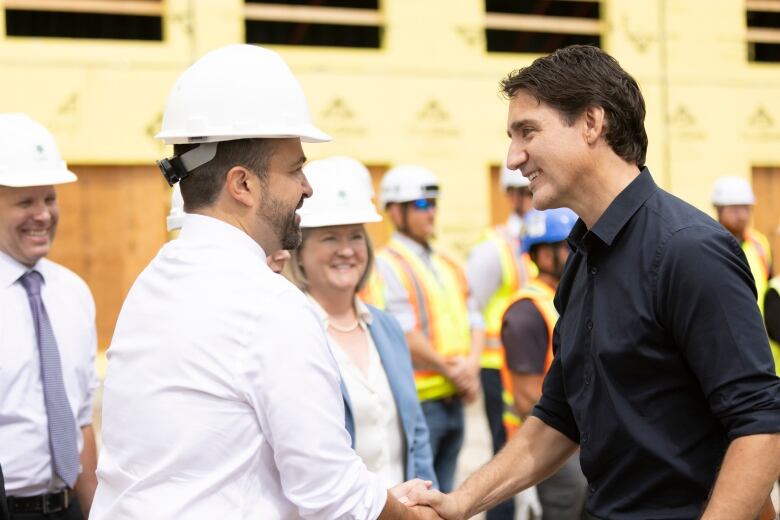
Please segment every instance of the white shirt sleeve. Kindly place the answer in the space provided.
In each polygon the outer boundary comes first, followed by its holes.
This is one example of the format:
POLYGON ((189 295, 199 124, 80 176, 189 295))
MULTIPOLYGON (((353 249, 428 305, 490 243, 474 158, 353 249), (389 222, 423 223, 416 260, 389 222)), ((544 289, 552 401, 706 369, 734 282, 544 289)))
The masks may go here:
POLYGON ((493 243, 485 241, 476 246, 472 251, 468 259, 465 269, 471 295, 478 310, 483 311, 493 295, 500 286, 502 281, 501 261, 497 250, 493 243))
POLYGON ((254 406, 261 429, 271 447, 284 494, 297 507, 301 517, 315 520, 352 519, 375 519, 381 513, 388 493, 380 479, 369 471, 350 446, 350 440, 344 424, 344 406, 339 384, 340 379, 336 362, 327 344, 325 335, 315 313, 302 294, 287 290, 273 303, 274 309, 264 313, 251 334, 250 346, 239 370, 243 375, 248 400, 254 406))
POLYGON ((93 420, 93 409, 94 393, 99 385, 99 381, 96 369, 96 353, 98 348, 97 335, 95 323, 95 304, 89 289, 85 286, 85 296, 84 305, 87 311, 89 318, 89 336, 87 339, 88 343, 86 351, 88 355, 84 361, 81 384, 84 394, 84 398, 78 411, 76 419, 79 427, 83 427, 92 424, 93 420))
POLYGON ((408 293, 401 280, 399 280, 394 271, 382 257, 376 257, 376 267, 385 285, 385 311, 395 317, 405 334, 413 330, 418 326, 417 319, 414 309, 409 299, 408 293))

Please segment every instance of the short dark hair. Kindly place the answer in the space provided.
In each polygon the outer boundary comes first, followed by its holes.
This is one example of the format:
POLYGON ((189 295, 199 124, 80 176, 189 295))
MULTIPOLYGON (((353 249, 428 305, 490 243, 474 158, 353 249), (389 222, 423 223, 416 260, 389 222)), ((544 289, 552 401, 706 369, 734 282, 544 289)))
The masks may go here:
POLYGON ((589 107, 595 106, 602 107, 605 112, 605 138, 607 143, 616 154, 628 162, 644 167, 648 140, 644 125, 646 111, 644 100, 637 82, 619 64, 614 58, 597 47, 582 45, 572 45, 558 50, 547 56, 538 58, 529 66, 513 71, 500 82, 501 92, 510 100, 520 89, 559 111, 564 121, 570 126, 589 107))
MULTIPOLYGON (((192 211, 196 209, 209 206, 215 202, 223 186, 226 173, 235 166, 243 166, 257 175, 263 182, 266 178, 268 161, 273 152, 272 140, 256 138, 225 141, 219 142, 214 159, 193 170, 190 175, 180 181, 180 185, 185 211, 192 211)), ((178 156, 195 147, 198 144, 179 144, 174 146, 174 155, 178 156)))

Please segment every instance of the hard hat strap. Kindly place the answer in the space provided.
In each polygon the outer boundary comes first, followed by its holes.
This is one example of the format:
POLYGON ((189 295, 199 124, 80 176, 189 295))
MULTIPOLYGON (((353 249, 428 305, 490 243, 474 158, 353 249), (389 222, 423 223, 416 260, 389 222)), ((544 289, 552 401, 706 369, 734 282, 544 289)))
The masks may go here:
POLYGON ((170 186, 189 176, 192 171, 213 159, 216 155, 218 146, 218 142, 213 142, 199 144, 194 148, 178 156, 173 156, 156 162, 170 186))

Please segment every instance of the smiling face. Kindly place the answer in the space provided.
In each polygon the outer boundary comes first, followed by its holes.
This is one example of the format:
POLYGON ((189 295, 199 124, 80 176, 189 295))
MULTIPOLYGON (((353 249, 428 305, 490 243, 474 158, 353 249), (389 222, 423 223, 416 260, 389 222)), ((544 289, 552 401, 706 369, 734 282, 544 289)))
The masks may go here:
POLYGON ((36 186, 18 188, 0 187, 0 250, 26 266, 31 267, 41 258, 48 254, 55 235, 59 214, 54 186, 36 186))
POLYGON ((354 224, 313 228, 308 231, 305 241, 299 250, 299 261, 308 281, 309 291, 313 293, 336 290, 354 293, 367 268, 368 262, 368 249, 366 233, 362 224, 354 224))
POLYGON ((531 182, 529 188, 533 196, 533 206, 540 210, 561 207, 573 207, 571 202, 578 194, 578 180, 587 163, 588 145, 583 132, 582 116, 571 125, 567 125, 558 111, 538 100, 521 89, 510 100, 507 131, 511 141, 507 158, 507 163, 510 169, 519 169, 531 182))

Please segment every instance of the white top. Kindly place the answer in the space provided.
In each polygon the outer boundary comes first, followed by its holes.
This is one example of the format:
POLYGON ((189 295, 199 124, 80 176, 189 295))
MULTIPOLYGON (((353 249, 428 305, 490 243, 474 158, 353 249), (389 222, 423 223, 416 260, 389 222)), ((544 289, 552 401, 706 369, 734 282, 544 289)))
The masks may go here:
MULTIPOLYGON (((404 461, 405 455, 403 431, 395 400, 374 341, 370 334, 365 334, 368 340, 369 360, 367 375, 354 364, 327 327, 329 318, 326 312, 314 299, 310 297, 325 327, 350 398, 355 428, 355 450, 370 470, 381 476, 386 487, 392 487, 404 481, 404 461)), ((356 297, 355 301, 360 327, 366 332, 372 319, 370 311, 360 299, 356 297)))
POLYGON ((157 520, 218 519, 376 519, 384 506, 387 492, 379 477, 370 473, 351 447, 344 423, 344 411, 337 365, 329 349, 322 326, 307 298, 292 284, 267 268, 265 251, 244 232, 224 222, 200 215, 186 214, 179 238, 166 244, 134 283, 122 308, 108 356, 103 409, 103 445, 98 464, 98 485, 90 520, 153 519, 157 520))
MULTIPOLYGON (((27 294, 18 279, 30 269, 0 251, 0 462, 5 479, 6 494, 10 496, 31 496, 62 489, 66 486, 53 472, 49 443, 48 424, 41 377, 38 345, 27 294)), ((43 258, 33 268, 42 274, 44 281, 41 291, 41 296, 52 326, 59 350, 66 393, 76 421, 78 449, 82 450, 83 442, 80 427, 91 424, 93 393, 98 384, 95 369, 95 358, 97 346, 95 323, 95 306, 91 293, 83 280, 67 268, 43 258)))

